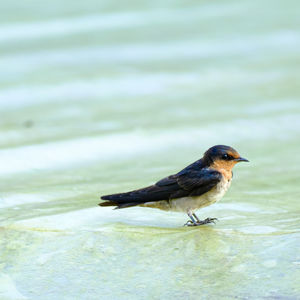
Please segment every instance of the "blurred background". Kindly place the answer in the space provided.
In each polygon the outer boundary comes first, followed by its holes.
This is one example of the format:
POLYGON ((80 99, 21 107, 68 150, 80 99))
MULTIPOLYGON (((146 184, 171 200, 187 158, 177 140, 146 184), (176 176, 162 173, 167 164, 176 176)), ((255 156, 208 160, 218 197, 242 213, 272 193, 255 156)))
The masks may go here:
POLYGON ((21 2, 3 0, 0 7, 0 299, 296 299, 300 298, 300 289, 295 280, 300 276, 299 240, 300 90, 300 22, 298 1, 177 1, 48 1, 26 0, 21 2), (204 151, 215 144, 231 145, 251 162, 235 167, 233 185, 221 202, 198 212, 201 218, 216 217, 220 220, 216 225, 197 228, 182 228, 187 219, 186 215, 142 208, 115 211, 97 206, 100 195, 138 188, 152 183, 165 176, 176 172, 201 157, 204 151))

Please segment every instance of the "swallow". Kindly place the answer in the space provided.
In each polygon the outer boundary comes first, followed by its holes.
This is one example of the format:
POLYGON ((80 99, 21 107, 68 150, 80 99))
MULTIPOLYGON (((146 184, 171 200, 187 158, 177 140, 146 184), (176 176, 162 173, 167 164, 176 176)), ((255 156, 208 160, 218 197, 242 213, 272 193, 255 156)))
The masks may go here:
POLYGON ((208 149, 204 154, 202 158, 189 165, 178 173, 169 176, 162 179, 150 186, 127 192, 102 196, 101 199, 107 201, 98 204, 103 207, 108 206, 113 206, 118 209, 136 206, 155 208, 167 211, 186 212, 190 219, 185 225, 190 226, 197 226, 210 223, 215 223, 216 218, 208 218, 201 220, 196 216, 195 211, 199 209, 210 205, 219 201, 224 195, 230 187, 233 175, 232 170, 235 165, 240 162, 249 162, 248 160, 240 156, 238 152, 231 147, 223 145, 217 145, 208 149))

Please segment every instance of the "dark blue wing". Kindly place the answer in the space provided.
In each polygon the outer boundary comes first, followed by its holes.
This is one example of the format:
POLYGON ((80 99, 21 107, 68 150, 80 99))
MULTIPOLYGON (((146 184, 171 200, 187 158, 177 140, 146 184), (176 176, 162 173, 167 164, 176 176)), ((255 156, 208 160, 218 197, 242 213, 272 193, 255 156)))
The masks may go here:
POLYGON ((189 167, 174 175, 164 178, 151 186, 125 193, 109 195, 101 197, 101 199, 111 201, 115 205, 120 207, 125 207, 137 205, 147 202, 166 200, 170 200, 183 197, 192 196, 199 196, 209 191, 210 190, 221 181, 222 177, 221 173, 211 169, 207 168, 194 169, 189 167))

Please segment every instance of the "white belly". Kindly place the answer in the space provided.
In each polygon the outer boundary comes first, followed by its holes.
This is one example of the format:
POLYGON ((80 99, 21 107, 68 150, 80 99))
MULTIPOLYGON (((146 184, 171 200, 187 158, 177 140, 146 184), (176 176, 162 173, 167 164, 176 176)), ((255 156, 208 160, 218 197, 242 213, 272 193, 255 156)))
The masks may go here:
POLYGON ((231 182, 224 179, 213 188, 213 189, 206 193, 200 196, 196 196, 186 197, 175 199, 168 201, 162 200, 164 201, 151 202, 145 203, 141 206, 156 208, 164 210, 182 212, 192 212, 203 207, 205 207, 219 201, 224 195, 230 186, 231 182))

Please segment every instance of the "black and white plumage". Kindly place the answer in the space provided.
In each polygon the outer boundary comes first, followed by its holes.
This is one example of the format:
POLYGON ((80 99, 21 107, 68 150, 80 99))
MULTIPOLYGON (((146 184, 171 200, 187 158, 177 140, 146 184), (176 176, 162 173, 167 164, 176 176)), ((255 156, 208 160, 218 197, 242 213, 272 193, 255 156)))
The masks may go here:
POLYGON ((202 158, 188 166, 179 172, 162 179, 150 186, 128 192, 103 196, 100 198, 107 201, 98 205, 103 206, 114 206, 117 208, 123 208, 135 206, 151 207, 166 210, 186 212, 192 220, 188 225, 194 226, 212 222, 214 219, 207 219, 201 222, 194 213, 198 209, 207 206, 220 200, 228 189, 231 183, 233 166, 238 162, 247 160, 241 157, 236 150, 228 146, 218 145, 207 150, 202 158))

